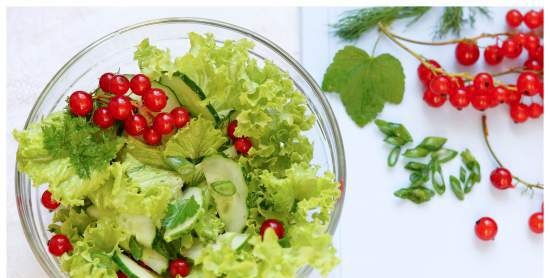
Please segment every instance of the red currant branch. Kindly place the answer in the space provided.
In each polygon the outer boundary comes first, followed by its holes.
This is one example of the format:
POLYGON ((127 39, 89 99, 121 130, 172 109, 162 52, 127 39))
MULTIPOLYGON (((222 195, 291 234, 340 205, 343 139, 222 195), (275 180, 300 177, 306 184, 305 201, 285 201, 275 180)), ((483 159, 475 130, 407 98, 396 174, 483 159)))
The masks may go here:
MULTIPOLYGON (((486 145, 489 150, 490 154, 500 167, 505 168, 503 164, 498 158, 491 145, 488 139, 489 134, 488 132, 488 128, 487 124, 486 115, 482 115, 482 124, 484 139, 486 145)), ((513 179, 522 184, 528 189, 539 189, 543 190, 544 188, 543 184, 539 183, 534 184, 526 181, 514 175, 513 174, 513 179)))
POLYGON ((388 30, 389 33, 394 37, 400 40, 401 40, 416 44, 425 45, 438 46, 454 44, 462 42, 475 42, 481 39, 486 38, 494 38, 502 36, 510 36, 511 34, 506 32, 498 33, 483 33, 477 36, 468 38, 453 39, 453 40, 433 42, 421 41, 408 38, 398 35, 388 30))
POLYGON ((513 67, 507 70, 500 72, 495 73, 491 74, 495 77, 510 74, 526 72, 532 72, 539 75, 543 75, 543 70, 531 70, 526 68, 522 66, 517 66, 519 67, 513 67))

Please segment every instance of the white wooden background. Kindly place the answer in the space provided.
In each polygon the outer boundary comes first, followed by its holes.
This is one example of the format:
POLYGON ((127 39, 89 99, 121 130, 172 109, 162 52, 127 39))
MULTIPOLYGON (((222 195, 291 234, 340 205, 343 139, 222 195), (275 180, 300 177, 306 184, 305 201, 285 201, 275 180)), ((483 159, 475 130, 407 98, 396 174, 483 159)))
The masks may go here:
MULTIPOLYGON (((346 114, 336 95, 328 95, 337 117, 344 137, 348 168, 347 197, 339 231, 335 238, 343 263, 332 276, 341 277, 542 277, 543 239, 528 232, 527 221, 529 215, 540 207, 543 194, 537 193, 532 196, 521 194, 521 190, 498 192, 490 187, 487 176, 494 165, 483 145, 479 124, 479 113, 469 109, 459 113, 448 107, 436 110, 428 108, 421 102, 421 89, 416 78, 416 61, 386 40, 382 38, 375 53, 389 52, 401 60, 407 74, 405 99, 400 106, 387 106, 381 115, 384 119, 406 123, 416 139, 428 135, 441 135, 449 138, 449 146, 458 149, 469 147, 481 162, 484 177, 481 184, 460 204, 449 191, 443 198, 436 198, 426 205, 418 206, 402 202, 391 195, 394 190, 406 184, 407 174, 398 168, 389 170, 384 164, 388 150, 374 126, 370 125, 362 129, 356 127, 346 114), (480 243, 473 234, 473 222, 482 215, 494 216, 500 226, 497 240, 490 243, 480 243)), ((120 27, 148 19, 172 16, 194 16, 224 20, 253 30, 271 39, 300 60, 319 82, 334 53, 344 45, 329 32, 328 24, 333 22, 343 10, 323 8, 204 8, 152 8, 126 9, 100 8, 32 9, 10 8, 8 12, 8 130, 22 127, 34 101, 51 76, 74 54, 93 40, 120 27)), ((542 180, 542 119, 521 125, 512 124, 502 106, 487 113, 490 120, 494 145, 502 158, 515 173, 531 180, 542 180)), ((22 232, 16 210, 13 185, 13 173, 16 144, 8 133, 7 167, 8 214, 8 277, 46 277, 33 257, 22 232)), ((433 11, 413 27, 405 28, 403 24, 396 24, 395 30, 415 38, 428 39, 439 11, 433 11)), ((438 60, 443 65, 454 70, 453 48, 414 47, 417 50, 438 60)), ((479 28, 469 34, 503 30, 503 9, 493 9, 494 22, 490 24, 478 23, 479 28)), ((371 32, 356 44, 370 52, 378 34, 371 32)), ((458 168, 458 164, 451 164, 448 171, 458 168)))

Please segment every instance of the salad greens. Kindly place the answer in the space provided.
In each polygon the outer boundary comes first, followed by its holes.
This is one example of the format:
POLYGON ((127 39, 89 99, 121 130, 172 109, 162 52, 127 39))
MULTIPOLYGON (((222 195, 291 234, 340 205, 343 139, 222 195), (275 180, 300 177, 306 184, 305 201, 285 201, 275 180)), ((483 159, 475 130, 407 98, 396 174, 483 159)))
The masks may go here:
POLYGON ((182 257, 192 263, 190 277, 293 277, 300 268, 310 265, 326 276, 339 262, 327 228, 332 211, 340 195, 339 184, 331 172, 319 174, 319 168, 311 163, 314 148, 303 132, 313 128, 314 117, 307 108, 305 98, 295 87, 289 76, 269 60, 261 64, 248 54, 254 45, 248 40, 226 41, 218 45, 211 34, 202 35, 189 33, 191 47, 184 56, 172 58, 169 51, 156 48, 146 38, 138 46, 134 56, 142 72, 168 91, 169 102, 192 106, 191 122, 164 138, 160 146, 152 146, 121 131, 118 125, 103 129, 94 125, 89 117, 77 117, 67 112, 56 112, 23 130, 12 133, 20 145, 17 154, 18 169, 28 175, 35 186, 47 184, 54 199, 62 205, 54 213, 49 229, 52 233, 66 235, 74 248, 60 257, 62 269, 72 277, 117 277, 117 271, 123 271, 131 277, 168 277, 168 261, 182 257), (249 137, 253 145, 247 155, 239 155, 234 149, 226 132, 228 122, 238 120, 234 135, 249 137), (285 234, 281 240, 271 228, 260 236, 260 228, 266 219, 275 219, 284 224, 285 234), (143 261, 150 269, 143 268, 131 259, 143 261), (163 79, 171 82, 172 87, 162 84, 163 79))

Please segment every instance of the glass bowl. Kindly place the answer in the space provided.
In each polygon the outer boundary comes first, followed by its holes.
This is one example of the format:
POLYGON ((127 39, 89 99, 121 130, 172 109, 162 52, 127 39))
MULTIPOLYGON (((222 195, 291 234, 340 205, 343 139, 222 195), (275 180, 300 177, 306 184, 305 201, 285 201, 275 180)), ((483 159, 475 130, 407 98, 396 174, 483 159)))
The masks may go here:
MULTIPOLYGON (((63 66, 48 83, 34 105, 25 126, 37 121, 51 113, 64 107, 66 97, 72 92, 79 89, 93 90, 97 85, 98 77, 104 72, 120 70, 120 72, 139 72, 137 65, 133 58, 133 52, 140 41, 148 37, 153 45, 170 49, 173 56, 180 55, 188 49, 190 40, 186 37, 189 32, 212 33, 219 42, 229 39, 234 40, 245 38, 254 42, 255 46, 250 53, 260 61, 268 59, 272 61, 283 70, 289 73, 297 88, 306 96, 309 109, 316 117, 314 128, 306 133, 314 145, 314 154, 313 163, 318 164, 322 170, 332 171, 340 182, 345 183, 345 162, 342 141, 335 117, 319 86, 300 64, 284 50, 267 39, 249 30, 226 23, 207 19, 191 18, 166 18, 143 22, 120 29, 97 40, 78 53, 63 66)), ((24 174, 17 172, 15 181, 18 210, 25 235, 36 258, 50 277, 68 277, 61 269, 55 257, 51 256, 47 250, 47 242, 50 236, 47 228, 51 218, 51 213, 40 205, 40 196, 45 189, 32 187, 30 179, 24 174)), ((344 200, 344 192, 336 205, 328 229, 330 233, 334 233, 340 217, 344 200)), ((308 276, 312 269, 307 267, 299 271, 298 276, 303 277, 308 276)))

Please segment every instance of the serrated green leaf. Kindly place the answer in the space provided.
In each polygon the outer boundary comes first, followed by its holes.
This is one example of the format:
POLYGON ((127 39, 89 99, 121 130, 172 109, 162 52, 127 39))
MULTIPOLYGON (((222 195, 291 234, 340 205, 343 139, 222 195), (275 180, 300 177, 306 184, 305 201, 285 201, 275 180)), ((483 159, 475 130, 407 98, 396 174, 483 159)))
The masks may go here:
POLYGON ((355 74, 356 71, 364 71, 370 62, 371 58, 368 53, 359 48, 352 46, 347 46, 336 53, 330 66, 328 67, 323 79, 322 88, 324 91, 335 92, 341 92, 343 88, 348 81, 350 76, 355 74))
POLYGON ((398 59, 389 54, 382 54, 374 58, 370 66, 371 70, 369 78, 375 92, 379 95, 386 101, 395 104, 401 103, 403 97, 405 77, 402 66, 398 59))
POLYGON ((200 206, 195 200, 193 196, 189 199, 181 199, 173 202, 169 204, 167 211, 166 217, 163 221, 163 226, 169 229, 177 226, 196 214, 200 206))

